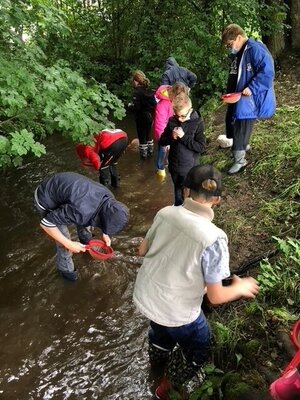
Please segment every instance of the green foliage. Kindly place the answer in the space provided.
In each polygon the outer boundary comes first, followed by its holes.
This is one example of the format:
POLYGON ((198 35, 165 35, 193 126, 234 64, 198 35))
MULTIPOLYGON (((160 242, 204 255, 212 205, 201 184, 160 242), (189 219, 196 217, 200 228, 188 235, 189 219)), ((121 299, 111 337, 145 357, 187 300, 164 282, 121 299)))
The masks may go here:
MULTIPOLYGON (((123 105, 107 88, 128 102, 133 94, 128 80, 133 69, 142 69, 150 78, 152 87, 159 85, 166 58, 171 55, 175 57, 179 64, 188 68, 197 74, 198 81, 192 92, 195 104, 202 106, 204 113, 217 107, 216 100, 224 89, 227 72, 228 59, 220 40, 222 29, 229 23, 234 22, 243 26, 249 35, 261 36, 265 33, 279 31, 283 26, 283 18, 287 9, 279 2, 265 2, 261 0, 247 0, 235 3, 219 0, 201 3, 178 0, 175 8, 173 1, 152 0, 145 2, 125 0, 121 2, 102 1, 92 8, 77 0, 55 1, 49 0, 39 1, 3 0, 1 4, 0 27, 0 53, 3 63, 0 67, 1 91, 0 119, 2 134, 27 129, 33 133, 35 139, 41 139, 54 131, 58 131, 75 141, 80 140, 87 141, 90 134, 104 126, 111 126, 110 115, 120 120, 124 115, 123 105), (24 43, 24 33, 29 38, 24 43)), ((281 168, 287 152, 291 153, 292 149, 287 144, 284 156, 274 161, 274 168, 281 168)), ((266 159, 256 166, 257 173, 265 170, 270 160, 266 159)), ((299 187, 294 181, 288 192, 298 193, 299 187)))
POLYGON ((216 367, 214 364, 207 364, 203 369, 204 374, 205 378, 204 382, 202 383, 200 387, 193 391, 188 400, 203 400, 214 399, 218 398, 217 394, 221 395, 221 386, 223 378, 224 372, 216 367))
MULTIPOLYGON (((218 96, 224 89, 228 63, 225 50, 220 41, 221 32, 226 25, 233 22, 242 25, 249 35, 262 36, 263 22, 266 27, 266 21, 261 19, 259 13, 263 6, 260 0, 249 0, 234 3, 220 0, 215 0, 204 3, 177 1, 175 8, 172 0, 165 1, 151 0, 147 2, 133 1, 113 2, 106 0, 99 2, 98 6, 86 7, 83 2, 68 0, 67 5, 62 2, 60 11, 66 15, 64 21, 72 33, 48 38, 48 52, 52 58, 68 60, 71 65, 82 70, 84 74, 93 75, 97 80, 107 83, 108 87, 124 99, 128 100, 131 91, 126 82, 132 70, 138 68, 149 74, 153 88, 159 84, 166 58, 171 55, 175 57, 178 63, 194 71, 199 78, 193 92, 199 104, 203 104, 213 95, 218 96)), ((275 2, 270 8, 276 12, 275 2)), ((271 26, 275 24, 272 18, 271 26)))
POLYGON ((219 346, 221 345, 228 344, 231 340, 231 333, 230 328, 219 322, 215 322, 213 325, 213 330, 215 338, 216 341, 219 346))
POLYGON ((284 239, 274 238, 281 253, 280 257, 273 266, 268 260, 264 260, 260 265, 260 272, 256 279, 260 282, 260 289, 259 296, 268 299, 268 303, 275 306, 273 310, 277 318, 292 319, 292 317, 288 317, 285 310, 283 314, 279 315, 278 310, 275 312, 277 305, 281 307, 283 303, 292 307, 295 305, 299 304, 300 298, 299 281, 300 283, 300 241, 292 238, 284 239))
POLYGON ((45 146, 35 141, 32 132, 28 132, 25 128, 20 131, 10 132, 9 134, 9 138, 0 135, 0 166, 4 167, 10 165, 19 166, 22 164, 23 156, 31 152, 34 156, 39 157, 46 152, 45 150, 45 146))
POLYGON ((45 152, 45 148, 38 141, 43 139, 46 135, 55 132, 59 132, 75 142, 90 142, 92 134, 106 127, 112 127, 111 116, 115 119, 123 119, 125 112, 122 102, 108 90, 105 84, 99 84, 93 78, 88 80, 82 77, 79 72, 72 70, 66 61, 58 60, 50 65, 44 51, 48 49, 49 38, 66 36, 70 31, 64 20, 65 14, 46 1, 43 3, 34 1, 26 3, 21 1, 12 2, 7 0, 1 6, 1 17, 4 25, 0 31, 0 54, 1 58, 0 73, 0 131, 2 138, 1 145, 0 167, 20 165, 24 156, 29 153, 39 157, 45 152), (29 39, 25 44, 22 34, 29 33, 29 39))

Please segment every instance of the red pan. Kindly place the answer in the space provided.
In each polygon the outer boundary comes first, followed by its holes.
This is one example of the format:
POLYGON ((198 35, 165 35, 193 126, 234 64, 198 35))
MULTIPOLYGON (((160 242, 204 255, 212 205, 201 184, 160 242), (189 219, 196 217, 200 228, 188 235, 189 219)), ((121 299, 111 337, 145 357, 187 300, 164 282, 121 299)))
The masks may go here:
POLYGON ((225 94, 221 96, 221 100, 225 103, 232 104, 238 102, 240 100, 242 93, 240 92, 234 92, 236 93, 231 93, 225 94))

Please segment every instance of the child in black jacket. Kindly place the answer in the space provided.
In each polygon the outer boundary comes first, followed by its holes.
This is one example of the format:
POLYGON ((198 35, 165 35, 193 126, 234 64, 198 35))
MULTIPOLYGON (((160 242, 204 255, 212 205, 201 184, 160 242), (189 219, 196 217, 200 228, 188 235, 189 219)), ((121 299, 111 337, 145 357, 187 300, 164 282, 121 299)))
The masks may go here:
POLYGON ((151 136, 151 130, 153 119, 153 112, 156 102, 153 91, 149 87, 150 82, 143 72, 138 70, 133 73, 132 79, 132 83, 134 88, 133 99, 133 109, 135 113, 136 126, 139 143, 139 147, 140 155, 141 159, 145 159, 152 156, 153 152, 153 140, 151 136))
POLYGON ((175 200, 175 206, 180 206, 183 202, 183 183, 188 172, 193 166, 198 164, 199 157, 205 150, 205 146, 204 125, 202 119, 192 107, 191 101, 187 94, 176 98, 173 103, 174 115, 170 118, 166 127, 159 141, 160 146, 170 146, 168 159, 169 163, 169 170, 174 184, 175 200))

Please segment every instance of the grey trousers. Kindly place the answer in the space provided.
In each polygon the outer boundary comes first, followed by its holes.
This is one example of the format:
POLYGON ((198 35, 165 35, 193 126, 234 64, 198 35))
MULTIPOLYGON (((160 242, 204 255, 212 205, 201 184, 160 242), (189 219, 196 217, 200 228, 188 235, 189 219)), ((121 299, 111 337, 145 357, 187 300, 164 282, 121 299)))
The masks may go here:
MULTIPOLYGON (((74 272, 74 265, 72 257, 72 253, 65 248, 61 245, 56 242, 56 265, 58 270, 62 272, 74 272)), ((77 232, 80 243, 87 244, 92 238, 92 234, 88 228, 89 227, 85 227, 78 225, 76 225, 77 232)), ((70 233, 68 227, 65 225, 57 225, 57 227, 64 236, 70 239, 70 233)), ((35 201, 35 205, 41 217, 45 217, 47 215, 47 211, 40 208, 38 204, 35 201)))
POLYGON ((255 120, 251 119, 253 120, 245 119, 247 120, 237 120, 233 123, 233 127, 232 132, 233 140, 232 151, 238 151, 242 150, 246 151, 247 146, 249 142, 252 131, 254 126, 255 120))
MULTIPOLYGON (((74 272, 74 265, 72 256, 73 254, 62 246, 56 242, 56 261, 57 269, 62 272, 74 272)), ((82 226, 76 225, 78 237, 80 242, 86 245, 92 237, 92 235, 88 228, 82 226)), ((57 227, 63 235, 69 239, 71 239, 69 230, 66 225, 59 225, 57 227)))

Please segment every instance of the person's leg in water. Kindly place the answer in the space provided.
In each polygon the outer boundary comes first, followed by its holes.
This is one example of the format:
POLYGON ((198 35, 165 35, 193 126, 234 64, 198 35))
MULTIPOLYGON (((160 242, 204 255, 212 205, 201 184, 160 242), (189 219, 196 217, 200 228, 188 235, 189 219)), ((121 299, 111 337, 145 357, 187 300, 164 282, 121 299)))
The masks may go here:
MULTIPOLYGON (((65 279, 72 281, 76 281, 78 278, 77 271, 75 270, 71 252, 63 247, 63 246, 57 243, 56 242, 56 247, 57 251, 56 258, 57 268, 58 270, 65 279)), ((57 227, 63 235, 69 239, 70 239, 70 234, 68 229, 67 226, 63 225, 58 225, 57 227)))
POLYGON ((140 158, 144 160, 145 159, 147 158, 148 147, 147 142, 147 131, 145 127, 145 120, 143 117, 143 115, 139 115, 136 119, 136 125, 139 142, 139 148, 140 158))
MULTIPOLYGON (((61 273, 64 278, 73 281, 77 281, 78 277, 73 261, 72 257, 72 253, 70 252, 62 246, 56 243, 56 260, 57 270, 61 273)), ((47 210, 41 208, 38 202, 36 197, 35 199, 34 204, 39 214, 43 219, 47 214, 47 210)), ((64 225, 56 226, 61 232, 64 236, 70 239, 70 234, 68 228, 64 225)), ((35 194, 36 196, 37 190, 35 194)))
POLYGON ((110 174, 109 165, 103 166, 103 168, 101 164, 101 166, 99 172, 99 181, 102 185, 107 186, 109 186, 110 178, 110 174))
POLYGON ((242 170, 247 164, 246 155, 247 148, 250 138, 254 125, 255 120, 236 120, 233 125, 233 139, 232 152, 234 160, 234 163, 228 172, 231 175, 235 174, 242 170))
POLYGON ((153 139, 151 135, 151 130, 153 121, 153 117, 151 113, 152 112, 147 112, 146 114, 145 112, 144 122, 145 132, 147 144, 147 157, 151 157, 153 156, 154 148, 154 143, 153 139))
POLYGON ((159 177, 161 177, 162 181, 166 176, 165 167, 166 147, 162 146, 159 144, 157 144, 157 148, 156 165, 156 172, 159 177))
POLYGON ((179 174, 175 172, 171 172, 170 170, 170 172, 174 186, 174 194, 175 200, 174 204, 175 206, 179 206, 183 204, 184 199, 183 198, 183 191, 185 176, 179 174))
POLYGON ((117 164, 118 166, 118 161, 123 154, 128 144, 128 138, 121 138, 116 141, 107 149, 112 157, 109 161, 109 169, 111 184, 112 187, 116 188, 120 186, 120 177, 118 173, 117 164))
POLYGON ((158 324, 150 320, 150 325, 148 333, 148 338, 149 346, 148 351, 149 359, 150 363, 153 368, 164 366, 169 360, 171 353, 174 348, 176 344, 172 338, 168 333, 165 327, 158 324))
POLYGON ((109 186, 110 182, 110 164, 115 156, 115 152, 111 145, 106 149, 100 152, 99 155, 101 161, 101 165, 99 171, 99 181, 102 185, 107 186, 109 186))
POLYGON ((156 390, 156 396, 158 399, 169 400, 168 392, 174 390, 185 396, 186 391, 184 387, 193 377, 197 378, 199 385, 203 379, 201 372, 201 368, 208 358, 211 344, 211 332, 203 312, 201 312, 200 316, 192 323, 179 327, 171 328, 167 328, 167 332, 170 336, 174 343, 178 343, 179 347, 174 350, 169 358, 164 378, 156 390))

